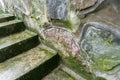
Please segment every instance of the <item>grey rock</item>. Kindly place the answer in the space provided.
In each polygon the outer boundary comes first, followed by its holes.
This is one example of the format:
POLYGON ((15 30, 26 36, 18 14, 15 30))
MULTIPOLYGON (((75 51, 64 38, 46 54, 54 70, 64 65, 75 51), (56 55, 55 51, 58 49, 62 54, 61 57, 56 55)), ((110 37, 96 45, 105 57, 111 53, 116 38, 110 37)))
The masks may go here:
POLYGON ((120 0, 111 0, 111 2, 114 8, 117 13, 120 13, 120 7, 119 3, 120 5, 120 0))
POLYGON ((67 12, 68 14, 67 8, 68 4, 68 0, 47 0, 47 4, 48 12, 50 18, 53 19, 66 20, 67 18, 67 12))
POLYGON ((105 0, 98 0, 94 5, 90 7, 80 11, 80 15, 85 15, 96 10, 104 1, 105 0))
POLYGON ((88 22, 90 23, 86 23, 84 26, 80 42, 80 44, 82 52, 86 54, 87 55, 89 55, 89 57, 86 57, 84 62, 87 63, 89 63, 90 70, 98 76, 104 77, 108 80, 119 80, 119 76, 116 76, 120 74, 120 54, 119 56, 120 48, 120 33, 119 29, 116 29, 111 26, 107 26, 106 24, 95 22, 88 22))

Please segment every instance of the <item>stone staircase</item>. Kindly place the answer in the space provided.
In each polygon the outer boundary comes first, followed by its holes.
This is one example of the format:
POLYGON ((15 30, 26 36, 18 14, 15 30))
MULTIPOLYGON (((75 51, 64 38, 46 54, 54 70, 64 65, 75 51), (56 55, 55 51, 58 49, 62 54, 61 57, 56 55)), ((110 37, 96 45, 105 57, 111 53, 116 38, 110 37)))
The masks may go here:
POLYGON ((17 19, 13 16, 9 14, 0 14, 0 80, 39 80, 50 72, 55 68, 58 66, 59 62, 59 57, 57 53, 53 50, 41 44, 40 43, 37 34, 26 29, 24 23, 20 20, 17 19))
POLYGON ((77 74, 69 74, 71 73, 75 73, 73 72, 67 68, 65 70, 65 67, 60 65, 60 58, 57 52, 46 46, 41 43, 40 42, 37 34, 26 29, 25 25, 24 24, 21 20, 16 19, 13 15, 7 14, 0 14, 0 80, 85 80, 79 77, 75 78, 73 77, 77 74))

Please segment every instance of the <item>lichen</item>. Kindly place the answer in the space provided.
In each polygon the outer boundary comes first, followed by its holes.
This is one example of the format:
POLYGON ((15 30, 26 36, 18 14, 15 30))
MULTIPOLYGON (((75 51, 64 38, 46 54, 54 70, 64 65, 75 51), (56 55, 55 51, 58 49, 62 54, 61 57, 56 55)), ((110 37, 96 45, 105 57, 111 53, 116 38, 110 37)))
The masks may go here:
POLYGON ((70 30, 74 29, 73 28, 73 27, 70 21, 66 21, 58 20, 51 20, 52 24, 56 26, 59 26, 67 28, 70 30))
POLYGON ((117 36, 113 33, 110 31, 105 30, 97 28, 93 26, 89 26, 86 31, 82 40, 81 44, 82 50, 84 54, 89 55, 89 59, 88 60, 86 56, 86 59, 85 57, 86 65, 88 61, 90 65, 88 65, 93 72, 100 71, 98 72, 107 73, 112 72, 112 74, 116 74, 117 72, 117 71, 115 72, 111 71, 115 68, 120 65, 120 57, 119 53, 120 51, 119 38, 117 38, 117 36))

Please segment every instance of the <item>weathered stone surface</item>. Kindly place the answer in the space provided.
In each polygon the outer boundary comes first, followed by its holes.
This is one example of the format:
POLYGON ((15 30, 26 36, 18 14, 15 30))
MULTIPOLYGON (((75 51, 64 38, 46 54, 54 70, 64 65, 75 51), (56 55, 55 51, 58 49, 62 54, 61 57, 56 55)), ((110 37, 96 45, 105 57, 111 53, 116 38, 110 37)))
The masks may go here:
MULTIPOLYGON (((72 32, 76 32, 78 29, 81 23, 81 20, 79 16, 76 12, 71 10, 70 12, 69 10, 69 14, 68 12, 69 16, 68 21, 70 21, 72 28, 72 32)), ((69 27, 68 25, 67 27, 69 27)))
POLYGON ((8 60, 3 63, 0 63, 0 79, 3 80, 31 80, 29 79, 33 80, 37 80, 39 79, 41 80, 41 76, 46 75, 43 73, 47 73, 57 65, 58 63, 55 63, 58 62, 58 59, 56 58, 54 57, 58 57, 55 55, 57 55, 55 51, 52 52, 47 50, 47 48, 44 49, 41 45, 38 46, 22 54, 8 60), (27 75, 25 78, 24 74, 25 75, 27 74, 28 75, 29 72, 29 77, 27 75), (38 69, 39 67, 39 70, 42 70, 40 71, 35 70, 38 69), (22 76, 24 76, 24 78, 21 79, 22 76), (47 63, 45 62, 51 62, 49 63, 45 64, 47 63), (51 64, 55 64, 53 65, 51 67, 51 64), (53 61, 56 59, 56 61, 57 62, 53 61), (37 78, 36 76, 37 74, 37 78))
POLYGON ((6 11, 6 7, 5 0, 0 0, 0 7, 2 11, 3 9, 4 13, 6 11))
MULTIPOLYGON (((21 20, 17 20, 17 19, 6 22, 2 22, 2 23, 0 23, 0 38, 10 35, 10 34, 14 34, 14 33, 20 32, 25 30, 25 26, 24 23, 21 20)), ((4 21, 7 21, 7 18, 4 21)), ((12 19, 12 18, 11 18, 12 19)), ((13 19, 14 19, 14 18, 13 19)), ((10 19, 9 20, 10 20, 10 19)))
POLYGON ((48 14, 51 19, 53 19, 66 20, 67 18, 68 9, 67 11, 68 8, 68 0, 47 0, 47 2, 48 14))
POLYGON ((32 0, 34 1, 26 0, 14 0, 14 4, 13 4, 15 8, 15 13, 19 18, 23 19, 26 24, 27 24, 28 28, 38 33, 39 33, 40 37, 43 38, 42 31, 43 33, 42 29, 43 31, 43 25, 48 22, 46 10, 47 10, 46 7, 46 1, 44 0, 32 0))
POLYGON ((6 14, 0 13, 0 24, 2 22, 11 21, 9 20, 14 20, 16 18, 14 16, 10 14, 6 14))
POLYGON ((45 36, 47 41, 51 43, 50 44, 54 45, 54 47, 62 53, 59 53, 63 55, 63 57, 67 57, 71 55, 74 57, 77 55, 79 55, 79 58, 81 56, 80 49, 78 44, 76 40, 74 35, 65 29, 54 26, 50 28, 45 30, 45 36))
POLYGON ((119 79, 120 71, 120 54, 119 56, 120 48, 120 31, 119 31, 116 29, 106 25, 102 23, 92 22, 91 23, 85 24, 82 35, 80 45, 81 43, 81 49, 83 53, 89 56, 90 57, 86 57, 85 62, 90 64, 88 65, 93 73, 94 73, 98 76, 100 76, 104 77, 108 80, 117 80, 119 79))
POLYGON ((82 10, 88 8, 92 6, 94 6, 97 1, 98 0, 75 0, 75 8, 79 10, 82 10))
MULTIPOLYGON (((94 11, 106 0, 97 0, 95 4, 92 6, 84 9, 80 11, 80 16, 82 16, 94 11)), ((83 1, 84 1, 85 0, 83 0, 83 1)))
POLYGON ((0 62, 2 62, 10 58, 22 53, 23 52, 28 50, 36 46, 40 43, 38 37, 39 36, 35 33, 31 32, 27 30, 25 31, 11 35, 0 39, 0 62))
POLYGON ((120 0, 110 0, 112 5, 113 5, 113 7, 116 11, 119 15, 120 13, 120 7, 119 3, 120 5, 120 0))
POLYGON ((76 80, 74 78, 69 75, 69 73, 67 73, 64 71, 60 69, 62 68, 55 70, 44 78, 41 80, 76 80))

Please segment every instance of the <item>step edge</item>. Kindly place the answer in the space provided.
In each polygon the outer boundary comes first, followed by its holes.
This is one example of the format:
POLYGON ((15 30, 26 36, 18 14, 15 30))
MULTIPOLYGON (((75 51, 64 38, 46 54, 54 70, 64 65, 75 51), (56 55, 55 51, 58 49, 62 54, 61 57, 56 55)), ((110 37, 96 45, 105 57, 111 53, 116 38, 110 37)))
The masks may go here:
POLYGON ((65 65, 61 64, 61 69, 73 77, 77 80, 86 80, 86 79, 76 73, 67 67, 65 65))
MULTIPOLYGON (((17 79, 26 74, 32 70, 43 64, 54 57, 53 57, 57 55, 57 53, 52 54, 52 53, 48 54, 47 53, 43 53, 46 54, 46 56, 42 58, 45 58, 43 61, 41 59, 40 64, 38 64, 36 66, 34 66, 32 68, 27 71, 25 73, 20 74, 20 75, 13 79, 17 79), (48 56, 49 55, 49 57, 46 58, 46 56, 48 56), (42 61, 42 62, 41 62, 42 61)), ((6 63, 11 62, 12 63, 13 61, 15 61, 16 58, 18 58, 19 59, 19 57, 20 57, 22 56, 25 57, 25 56, 28 56, 28 54, 26 55, 26 54, 21 54, 17 56, 10 59, 9 59, 3 63, 0 64, 6 64, 6 63), (25 55, 25 56, 24 55, 25 55)), ((24 53, 26 53, 29 52, 30 50, 24 53)), ((11 79, 8 79, 8 80, 11 80, 11 79)), ((20 64, 20 62, 18 64, 20 64)), ((4 79, 1 79, 4 80, 4 79)), ((22 60, 21 60, 22 61, 22 60)), ((1 65, 0 65, 1 66, 1 65)), ((15 66, 15 65, 14 66, 15 66)), ((2 73, 2 72, 1 72, 2 73)), ((5 80, 6 80, 6 79, 5 80)))
POLYGON ((10 17, 16 17, 14 15, 10 14, 0 14, 4 16, 0 16, 0 19, 2 19, 10 17))
MULTIPOLYGON (((25 40, 29 39, 33 37, 37 36, 39 35, 35 33, 35 34, 29 37, 25 37, 27 38, 21 40, 17 40, 13 43, 8 43, 10 44, 6 43, 8 42, 2 44, 1 46, 0 44, 0 50, 6 47, 19 43, 25 40), (4 44, 8 44, 8 45, 7 45, 4 44), (5 46, 4 46, 2 45, 6 45, 5 46)), ((19 34, 18 32, 16 35, 19 34)))
POLYGON ((22 20, 14 19, 16 20, 12 20, 0 23, 0 28, 12 25, 19 23, 22 23, 22 20), (8 25, 8 23, 9 23, 9 24, 8 25))

